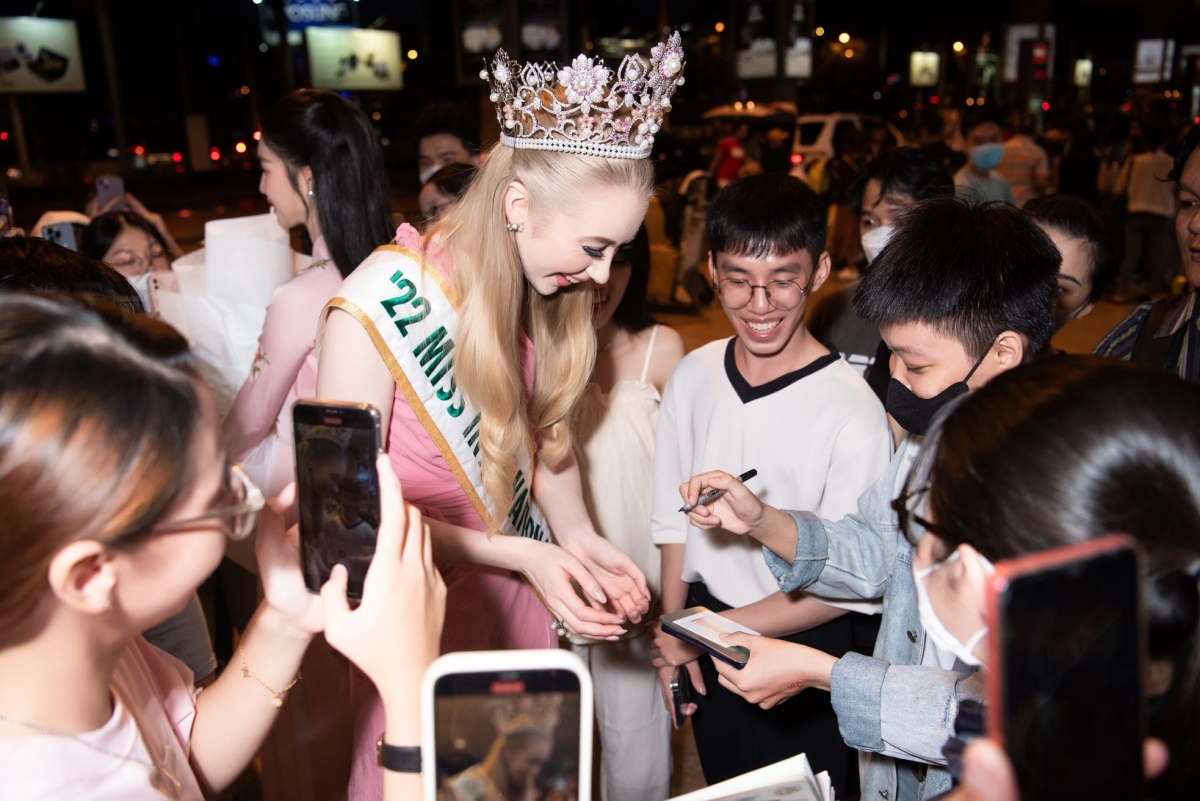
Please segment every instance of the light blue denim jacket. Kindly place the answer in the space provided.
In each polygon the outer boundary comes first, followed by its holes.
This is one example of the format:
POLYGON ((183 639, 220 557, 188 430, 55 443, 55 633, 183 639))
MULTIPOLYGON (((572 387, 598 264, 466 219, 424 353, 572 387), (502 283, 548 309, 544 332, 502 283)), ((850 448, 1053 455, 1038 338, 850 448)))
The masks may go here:
POLYGON ((791 564, 764 547, 766 561, 782 590, 808 589, 821 596, 836 599, 883 599, 881 629, 871 658, 851 652, 839 659, 832 670, 831 697, 845 743, 859 750, 863 801, 897 801, 897 759, 929 764, 925 781, 920 785, 918 799, 927 799, 951 788, 941 748, 952 734, 959 703, 967 698, 983 701, 983 676, 957 659, 952 670, 921 666, 926 634, 920 623, 911 566, 914 550, 900 531, 891 500, 899 495, 921 439, 906 438, 881 478, 859 498, 857 511, 836 522, 823 520, 808 512, 787 512, 797 522, 798 546, 791 564))

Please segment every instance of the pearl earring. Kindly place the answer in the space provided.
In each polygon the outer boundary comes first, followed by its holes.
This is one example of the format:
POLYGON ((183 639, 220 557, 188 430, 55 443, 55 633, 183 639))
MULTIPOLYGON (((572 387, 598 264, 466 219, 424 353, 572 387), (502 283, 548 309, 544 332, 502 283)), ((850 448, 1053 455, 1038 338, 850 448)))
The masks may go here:
POLYGON ((524 226, 522 223, 518 223, 508 222, 506 224, 506 228, 509 232, 514 233, 518 233, 524 231, 524 226))
POLYGON ((315 197, 315 193, 313 189, 311 188, 307 190, 307 195, 310 199, 315 197))

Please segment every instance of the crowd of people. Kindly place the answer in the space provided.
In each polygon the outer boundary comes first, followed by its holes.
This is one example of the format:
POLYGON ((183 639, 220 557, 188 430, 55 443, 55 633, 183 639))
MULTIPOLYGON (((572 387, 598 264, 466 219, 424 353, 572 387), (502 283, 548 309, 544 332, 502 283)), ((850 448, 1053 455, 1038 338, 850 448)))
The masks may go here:
MULTIPOLYGON (((423 789, 409 757, 422 747, 420 680, 439 652, 565 647, 576 651, 593 674, 603 799, 661 801, 671 794, 672 683, 689 681, 696 693, 686 706, 705 779, 713 784, 804 752, 843 796, 906 801, 1019 797, 1004 751, 980 736, 989 671, 985 593, 996 563, 1122 532, 1145 550, 1147 776, 1153 799, 1172 801, 1200 796, 1200 419, 1200 308, 1200 125, 1163 148, 1131 154, 1115 181, 1129 187, 1129 225, 1172 245, 1145 250, 1156 282, 1183 273, 1192 291, 1147 299, 1087 357, 1055 352, 1050 336, 1093 310, 1122 262, 1105 213, 1090 199, 1048 190, 1048 167, 1027 129, 1006 140, 987 117, 963 121, 967 161, 949 165, 938 147, 879 148, 840 179, 863 261, 861 281, 810 303, 836 266, 828 198, 783 171, 737 176, 738 142, 721 144, 706 219, 707 277, 734 334, 691 351, 649 312, 650 246, 644 218, 656 183, 650 148, 684 72, 678 35, 581 95, 573 72, 594 69, 586 55, 530 95, 517 65, 498 58, 485 72, 502 126, 501 141, 482 152, 459 117, 435 105, 418 123, 422 222, 393 229, 380 148, 363 111, 336 93, 301 89, 262 116, 260 187, 284 227, 304 229, 315 260, 273 294, 250 375, 222 420, 186 338, 149 312, 150 278, 180 253, 164 224, 130 195, 127 210, 92 209, 75 252, 32 235, 0 238, 0 781, 0 798, 204 798, 221 792, 259 755, 266 797, 419 798, 423 789), (306 590, 300 555, 290 406, 306 397, 371 404, 382 421, 377 540, 360 603, 348 602, 346 565, 336 564, 319 595, 306 590), (739 671, 667 633, 657 617, 702 605, 758 633, 727 636, 750 655, 739 671), (215 581, 237 636, 219 668, 196 589, 215 581), (254 538, 254 560, 234 564, 225 548, 254 538), (237 463, 254 454, 265 467, 256 483, 237 463), (1151 212, 1132 201, 1156 191, 1164 203, 1151 212), (1027 181, 1004 175, 1005 162, 1025 169, 1027 181)), ((506 778, 499 761, 484 782, 456 782, 455 797, 486 801, 550 799, 534 768, 506 778)), ((318 468, 332 485, 347 469, 344 456, 318 468)))

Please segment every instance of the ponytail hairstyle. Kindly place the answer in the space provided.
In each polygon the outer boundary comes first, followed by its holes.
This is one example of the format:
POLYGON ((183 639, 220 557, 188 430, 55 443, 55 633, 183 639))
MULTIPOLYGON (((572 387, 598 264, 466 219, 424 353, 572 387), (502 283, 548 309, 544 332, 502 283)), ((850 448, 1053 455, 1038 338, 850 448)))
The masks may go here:
POLYGON ((104 302, 6 292, 0 294, 0 521, 0 646, 10 643, 48 590, 48 567, 55 554, 72 541, 91 538, 116 548, 135 544, 186 498, 194 482, 194 465, 189 458, 202 413, 197 375, 185 339, 166 323, 104 302))
POLYGON ((347 277, 375 248, 393 239, 390 212, 390 198, 381 148, 365 113, 337 93, 303 88, 283 98, 266 113, 262 121, 262 138, 285 162, 290 182, 307 208, 310 202, 315 203, 320 227, 331 257, 341 274, 347 277), (297 171, 306 166, 312 170, 313 198, 308 198, 299 192, 297 171))
POLYGON ((1150 733, 1165 740, 1171 751, 1170 767, 1150 794, 1159 801, 1200 798, 1200 594, 1196 573, 1200 562, 1200 388, 1154 367, 1087 356, 1056 356, 1033 361, 1001 375, 955 404, 935 422, 905 488, 930 486, 928 501, 948 553, 965 542, 993 562, 1095 539, 1111 533, 1127 533, 1139 540, 1147 555, 1143 595, 1147 615, 1149 658, 1171 662, 1172 681, 1159 713, 1151 720, 1150 733))
POLYGON ((571 413, 592 372, 596 350, 591 314, 593 293, 589 284, 564 288, 547 297, 533 291, 526 280, 516 245, 505 224, 504 197, 510 184, 519 180, 528 190, 531 224, 535 229, 549 224, 561 210, 571 207, 575 199, 598 186, 631 187, 648 198, 654 191, 653 164, 647 159, 620 159, 509 147, 499 143, 492 148, 460 202, 436 221, 429 234, 440 240, 454 262, 454 280, 461 302, 455 367, 458 386, 482 411, 480 442, 483 487, 497 510, 487 533, 495 534, 512 501, 518 451, 529 447, 531 425, 538 441, 538 458, 554 468, 571 454, 569 424, 571 413), (536 369, 532 396, 527 399, 522 381, 521 332, 523 324, 534 346, 536 369))

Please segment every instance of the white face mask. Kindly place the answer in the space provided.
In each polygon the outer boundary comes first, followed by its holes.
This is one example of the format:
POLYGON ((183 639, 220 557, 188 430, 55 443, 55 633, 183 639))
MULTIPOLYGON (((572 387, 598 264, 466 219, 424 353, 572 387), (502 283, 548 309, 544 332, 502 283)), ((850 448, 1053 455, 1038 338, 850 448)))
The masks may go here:
POLYGON ((127 279, 140 296, 147 311, 151 311, 151 297, 149 283, 150 278, 153 273, 149 270, 136 277, 127 279))
MULTIPOLYGON (((974 649, 988 632, 988 626, 983 626, 964 643, 960 641, 946 629, 934 610, 924 582, 925 577, 943 567, 960 558, 961 552, 956 550, 950 557, 943 561, 920 570, 913 569, 913 575, 917 596, 919 619, 927 635, 939 649, 953 654, 966 665, 979 666, 983 663, 974 653, 974 649)), ((996 572, 993 564, 982 555, 976 554, 988 574, 996 572)))
POLYGON ((861 245, 868 264, 874 261, 893 235, 895 229, 891 226, 879 226, 869 230, 861 236, 861 245))
POLYGON ((419 173, 419 181, 422 186, 426 184, 441 168, 441 165, 435 164, 429 166, 424 170, 419 173))

